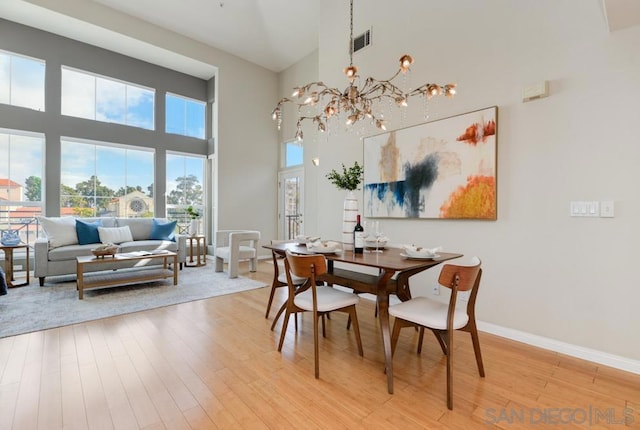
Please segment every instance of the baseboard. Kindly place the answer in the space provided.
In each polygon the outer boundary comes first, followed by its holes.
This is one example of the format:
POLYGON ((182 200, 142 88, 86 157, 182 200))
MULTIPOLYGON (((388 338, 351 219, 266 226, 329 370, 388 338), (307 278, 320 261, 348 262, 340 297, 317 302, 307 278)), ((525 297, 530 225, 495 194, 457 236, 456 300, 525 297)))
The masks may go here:
POLYGON ((477 321, 478 330, 502 337, 545 349, 550 350, 578 358, 637 374, 640 374, 640 361, 572 344, 541 336, 481 321, 477 321))

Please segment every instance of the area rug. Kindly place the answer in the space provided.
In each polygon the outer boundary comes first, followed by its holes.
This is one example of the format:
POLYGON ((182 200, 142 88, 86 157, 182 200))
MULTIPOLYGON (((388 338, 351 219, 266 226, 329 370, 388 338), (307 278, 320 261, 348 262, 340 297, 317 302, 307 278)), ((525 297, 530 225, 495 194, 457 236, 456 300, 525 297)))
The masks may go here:
POLYGON ((226 272, 216 273, 213 262, 203 267, 185 267, 179 274, 179 284, 175 287, 171 279, 134 285, 89 290, 85 290, 83 300, 79 300, 74 277, 60 278, 48 278, 44 287, 40 287, 36 278, 29 286, 8 289, 8 294, 0 297, 0 338, 118 315, 222 295, 264 287, 264 283, 241 277, 230 280, 226 272))

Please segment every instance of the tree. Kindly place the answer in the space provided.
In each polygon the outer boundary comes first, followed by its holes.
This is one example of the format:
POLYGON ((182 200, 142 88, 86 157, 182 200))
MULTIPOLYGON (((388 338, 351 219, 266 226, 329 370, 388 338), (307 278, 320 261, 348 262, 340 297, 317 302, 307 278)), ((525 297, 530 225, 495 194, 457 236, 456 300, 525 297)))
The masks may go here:
POLYGON ((36 176, 28 176, 25 181, 25 196, 28 201, 41 201, 41 178, 36 176))
POLYGON ((83 196, 85 203, 84 207, 99 207, 106 199, 114 196, 115 192, 106 186, 102 185, 99 179, 93 174, 88 180, 76 184, 75 190, 78 195, 83 196))
POLYGON ((73 207, 75 208, 85 206, 85 199, 77 193, 75 189, 67 185, 61 184, 61 207, 73 207))
POLYGON ((143 192, 142 187, 138 185, 134 187, 130 186, 123 187, 121 187, 115 192, 114 196, 116 197, 120 197, 135 191, 143 192))
POLYGON ((167 197, 167 201, 169 204, 180 205, 190 205, 195 204, 197 205, 201 203, 203 194, 202 187, 195 175, 189 175, 176 178, 177 185, 175 189, 171 191, 167 197))

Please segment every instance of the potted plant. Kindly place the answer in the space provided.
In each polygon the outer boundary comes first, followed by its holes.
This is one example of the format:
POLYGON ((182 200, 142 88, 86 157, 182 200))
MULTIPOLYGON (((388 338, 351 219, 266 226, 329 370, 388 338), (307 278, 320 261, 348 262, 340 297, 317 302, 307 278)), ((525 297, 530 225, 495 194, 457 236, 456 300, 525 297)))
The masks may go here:
POLYGON ((198 235, 199 229, 199 223, 198 219, 200 218, 201 214, 190 204, 186 209, 186 214, 190 217, 191 221, 189 227, 189 233, 192 237, 198 235))
POLYGON ((342 163, 342 173, 340 173, 333 168, 326 176, 332 184, 334 184, 339 190, 355 191, 363 180, 363 175, 364 171, 363 167, 359 165, 357 161, 352 166, 348 168, 342 163))
POLYGON ((358 201, 353 191, 357 190, 363 179, 364 168, 356 161, 353 166, 348 168, 342 163, 342 173, 332 169, 326 176, 332 184, 334 184, 338 189, 348 191, 344 201, 343 214, 343 245, 345 250, 353 250, 353 231, 356 225, 356 219, 358 211, 358 201))

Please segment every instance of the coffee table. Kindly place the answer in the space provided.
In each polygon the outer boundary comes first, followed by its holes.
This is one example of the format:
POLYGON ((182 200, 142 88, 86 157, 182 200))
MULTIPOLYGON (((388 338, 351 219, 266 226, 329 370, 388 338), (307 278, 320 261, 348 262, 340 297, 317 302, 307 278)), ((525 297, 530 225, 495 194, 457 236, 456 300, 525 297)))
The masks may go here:
POLYGON ((82 256, 76 257, 77 263, 77 286, 79 299, 82 300, 84 290, 93 288, 128 285, 138 283, 165 279, 173 277, 173 285, 178 285, 178 261, 176 252, 165 251, 160 253, 137 252, 118 254, 112 257, 99 258, 92 256, 82 256), (109 266, 102 271, 94 266, 108 266, 120 262, 131 262, 148 260, 151 259, 163 259, 162 265, 153 266, 149 267, 145 266, 112 270, 109 266), (91 267, 95 270, 90 273, 85 273, 86 268, 91 267), (173 266, 169 269, 169 264, 173 266))

